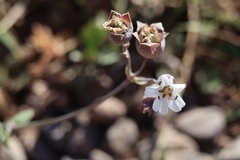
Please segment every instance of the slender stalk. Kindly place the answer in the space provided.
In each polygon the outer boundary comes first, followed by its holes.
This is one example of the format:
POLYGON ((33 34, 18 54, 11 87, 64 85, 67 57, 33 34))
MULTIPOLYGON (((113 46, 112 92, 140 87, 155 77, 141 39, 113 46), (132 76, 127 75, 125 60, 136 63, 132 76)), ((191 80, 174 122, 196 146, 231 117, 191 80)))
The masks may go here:
MULTIPOLYGON (((20 125, 15 126, 13 130, 17 130, 32 127, 40 127, 57 123, 73 118, 79 114, 79 113, 89 111, 108 98, 118 93, 128 85, 130 84, 130 80, 129 79, 125 79, 122 83, 110 92, 103 96, 97 99, 90 104, 79 109, 70 113, 63 115, 58 117, 45 119, 37 121, 31 121, 31 122, 20 125)), ((129 70, 132 76, 137 76, 144 68, 146 64, 147 60, 148 59, 144 59, 140 68, 134 73, 132 73, 131 66, 131 60, 130 55, 128 50, 129 44, 124 46, 123 47, 123 54, 128 60, 128 64, 127 64, 130 70, 129 70)))
POLYGON ((143 62, 142 63, 141 67, 138 69, 140 70, 138 70, 134 73, 131 74, 134 76, 135 76, 139 74, 140 74, 141 70, 142 71, 146 64, 148 60, 148 59, 145 58, 143 62))
POLYGON ((32 127, 39 127, 53 124, 58 123, 62 121, 70 119, 78 115, 80 112, 89 111, 102 102, 108 98, 112 96, 117 94, 118 93, 128 85, 130 84, 129 80, 126 79, 118 86, 110 92, 103 96, 97 99, 92 103, 77 110, 67 114, 54 118, 50 118, 37 121, 33 121, 26 124, 20 125, 14 127, 14 130, 17 130, 32 127))

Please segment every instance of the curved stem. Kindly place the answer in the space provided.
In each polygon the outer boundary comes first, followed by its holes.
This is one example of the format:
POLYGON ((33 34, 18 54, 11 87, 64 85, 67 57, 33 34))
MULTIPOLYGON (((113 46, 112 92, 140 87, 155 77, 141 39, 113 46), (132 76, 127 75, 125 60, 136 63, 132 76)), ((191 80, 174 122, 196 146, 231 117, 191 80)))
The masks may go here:
MULTIPOLYGON (((92 109, 100 103, 112 96, 117 94, 118 93, 128 85, 130 84, 130 80, 129 79, 125 79, 122 83, 110 92, 103 96, 97 99, 92 103, 77 110, 67 114, 54 118, 50 118, 37 121, 34 121, 20 125, 15 126, 13 130, 17 130, 32 127, 39 127, 53 124, 66 120, 70 119, 76 116, 81 112, 88 111, 92 109)), ((132 75, 130 76, 137 76, 142 71, 146 64, 147 60, 148 59, 144 59, 140 68, 134 73, 130 70, 132 75)), ((131 69, 131 60, 129 52, 125 47, 123 55, 124 54, 128 60, 128 64, 127 64, 131 69)), ((126 47, 128 47, 127 45, 126 47)))
POLYGON ((17 130, 32 127, 39 127, 49 125, 60 122, 66 120, 70 119, 76 116, 81 112, 88 111, 92 109, 100 103, 110 97, 117 94, 118 93, 128 85, 130 84, 129 80, 125 79, 122 83, 110 92, 103 96, 98 99, 97 99, 92 103, 88 105, 70 113, 54 118, 50 118, 37 121, 33 121, 26 124, 20 125, 14 127, 14 130, 17 130))
POLYGON ((144 68, 148 60, 148 59, 145 58, 141 65, 142 66, 138 69, 140 70, 138 70, 134 73, 131 74, 134 76, 135 76, 139 74, 140 74, 140 73, 144 68))

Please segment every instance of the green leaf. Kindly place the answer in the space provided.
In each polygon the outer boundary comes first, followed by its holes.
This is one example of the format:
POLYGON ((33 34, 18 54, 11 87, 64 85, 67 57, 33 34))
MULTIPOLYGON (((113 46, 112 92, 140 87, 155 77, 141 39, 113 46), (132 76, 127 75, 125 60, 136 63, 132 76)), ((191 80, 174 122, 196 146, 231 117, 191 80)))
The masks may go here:
POLYGON ((34 114, 34 110, 32 109, 26 109, 28 110, 24 110, 18 113, 12 117, 11 121, 12 121, 16 124, 20 124, 28 122, 33 118, 34 114))
POLYGON ((12 123, 8 123, 7 122, 3 123, 0 123, 0 141, 3 142, 4 145, 7 146, 8 146, 8 140, 9 140, 12 129, 11 126, 12 128, 12 123))
POLYGON ((24 52, 21 48, 21 47, 18 42, 17 40, 11 32, 5 30, 5 27, 4 29, 1 23, 0 24, 0 40, 5 47, 8 48, 8 49, 12 54, 14 58, 18 60, 22 60, 24 52))

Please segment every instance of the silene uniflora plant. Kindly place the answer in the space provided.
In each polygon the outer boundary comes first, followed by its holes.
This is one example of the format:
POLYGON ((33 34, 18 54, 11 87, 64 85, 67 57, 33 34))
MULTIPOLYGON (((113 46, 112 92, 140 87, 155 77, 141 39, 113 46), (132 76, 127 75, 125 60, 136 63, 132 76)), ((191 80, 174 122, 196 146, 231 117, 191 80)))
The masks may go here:
POLYGON ((138 76, 145 66, 148 59, 154 59, 158 57, 163 53, 165 46, 165 39, 168 33, 164 31, 163 25, 159 22, 151 24, 150 25, 137 21, 137 28, 136 32, 133 32, 133 27, 129 12, 122 14, 112 10, 107 21, 101 25, 108 34, 109 40, 115 44, 122 47, 122 55, 127 58, 128 62, 125 69, 125 72, 127 79, 117 87, 107 94, 96 100, 92 103, 75 111, 66 114, 58 117, 36 121, 30 122, 34 114, 34 110, 30 109, 19 112, 7 121, 2 123, 0 121, 0 141, 4 142, 6 145, 12 131, 29 127, 38 127, 60 122, 77 116, 80 112, 84 111, 89 110, 109 97, 117 93, 126 86, 130 82, 146 86, 144 94, 141 102, 138 108, 142 114, 148 113, 150 115, 153 111, 158 112, 164 115, 168 113, 168 108, 175 112, 180 112, 185 105, 185 103, 179 94, 186 86, 185 84, 176 84, 176 80, 172 75, 166 74, 161 75, 158 79, 143 77, 138 76), (131 65, 131 56, 128 49, 130 45, 130 39, 134 36, 136 40, 135 45, 138 52, 144 59, 141 66, 139 70, 135 72, 132 72, 131 65))
MULTIPOLYGON (((137 21, 137 30, 133 34, 133 27, 129 12, 122 14, 112 10, 107 21, 101 25, 108 32, 108 36, 110 41, 118 45, 122 46, 123 50, 123 55, 127 58, 129 62, 126 68, 126 73, 127 77, 130 81, 140 85, 145 85, 152 84, 146 87, 143 98, 138 108, 143 114, 147 113, 150 115, 152 111, 159 112, 164 115, 168 113, 168 108, 175 112, 180 112, 185 105, 185 103, 179 94, 186 86, 185 84, 176 84, 176 80, 172 75, 166 74, 161 75, 158 79, 142 77, 137 76, 140 71, 133 73, 131 69, 131 63, 130 54, 128 50, 130 44, 129 42, 133 35, 136 39, 135 46, 138 53, 146 59, 151 59, 159 57, 163 53, 165 46, 165 39, 168 34, 169 33, 165 32, 163 26, 161 22, 154 23, 149 25, 141 22, 137 21)), ((145 63, 142 64, 145 65, 145 63)))

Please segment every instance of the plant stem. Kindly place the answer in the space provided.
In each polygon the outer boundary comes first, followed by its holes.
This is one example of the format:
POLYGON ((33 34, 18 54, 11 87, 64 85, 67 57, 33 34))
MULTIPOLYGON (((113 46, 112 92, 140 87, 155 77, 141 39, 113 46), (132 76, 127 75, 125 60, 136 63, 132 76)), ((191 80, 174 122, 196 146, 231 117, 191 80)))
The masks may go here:
MULTIPOLYGON (((17 130, 32 127, 40 127, 57 123, 73 118, 79 114, 79 113, 89 111, 108 98, 118 93, 128 85, 130 84, 130 80, 129 79, 125 79, 122 83, 110 92, 103 96, 97 99, 90 104, 81 108, 77 110, 61 116, 54 118, 50 118, 37 121, 34 121, 20 125, 19 123, 17 126, 15 126, 13 130, 17 130)), ((123 54, 128 60, 128 64, 127 64, 130 68, 131 76, 137 76, 144 68, 146 64, 147 60, 148 59, 144 59, 140 68, 134 73, 132 73, 131 66, 131 60, 130 55, 128 50, 129 44, 123 47, 123 54)))
POLYGON ((80 112, 89 111, 102 102, 108 98, 112 96, 117 94, 118 93, 128 85, 130 84, 130 81, 126 79, 122 82, 122 83, 110 92, 103 96, 97 99, 92 103, 77 110, 67 114, 54 118, 50 118, 37 121, 33 121, 22 125, 18 125, 14 127, 14 130, 17 130, 32 127, 39 127, 53 124, 58 123, 62 121, 70 119, 78 115, 80 112))
POLYGON ((142 63, 141 67, 138 69, 140 70, 138 70, 134 73, 132 73, 132 76, 138 76, 136 75, 140 74, 141 70, 142 71, 146 64, 148 60, 148 59, 145 58, 143 62, 142 63))
MULTIPOLYGON (((40 127, 53 124, 58 123, 62 121, 67 120, 73 118, 79 114, 79 113, 89 111, 108 98, 117 94, 118 93, 128 85, 130 84, 130 81, 127 79, 125 79, 122 83, 110 92, 103 96, 97 99, 90 104, 79 109, 70 113, 54 118, 50 118, 37 121, 34 121, 20 125, 15 126, 13 130, 17 130, 32 127, 40 127)), ((146 64, 147 60, 145 59, 142 64, 138 71, 134 73, 134 75, 138 75, 143 69, 146 64)))

